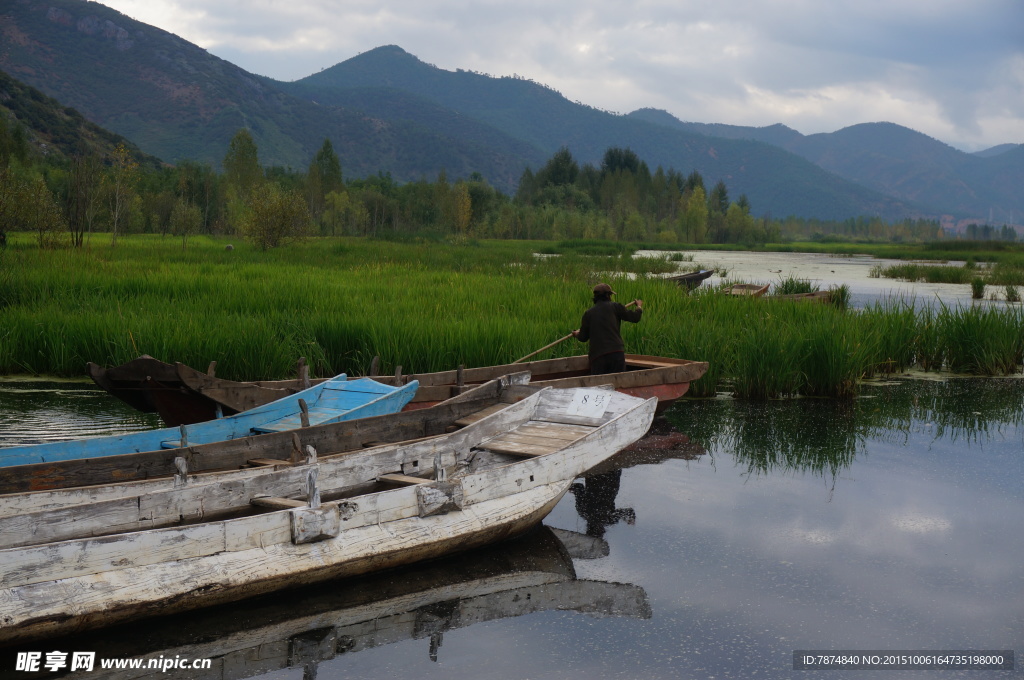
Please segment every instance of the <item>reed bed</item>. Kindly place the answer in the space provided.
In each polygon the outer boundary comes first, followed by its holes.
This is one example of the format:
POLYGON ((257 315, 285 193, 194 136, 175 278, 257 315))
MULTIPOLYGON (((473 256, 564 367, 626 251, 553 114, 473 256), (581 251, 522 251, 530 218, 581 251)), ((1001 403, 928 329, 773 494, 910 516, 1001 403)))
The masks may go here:
POLYGON ((913 282, 941 283, 954 284, 967 284, 978 275, 977 271, 973 266, 931 265, 912 263, 903 263, 882 268, 872 272, 881 277, 897 279, 913 282))
MULTIPOLYGON (((618 291, 618 300, 644 299, 645 315, 640 324, 622 324, 627 351, 708 361, 709 372, 690 389, 693 396, 711 396, 724 391, 750 400, 800 396, 848 397, 856 393, 860 378, 917 367, 999 376, 1019 371, 1024 348, 1024 315, 1019 307, 915 308, 911 301, 891 300, 857 312, 830 305, 782 305, 700 289, 689 295, 656 275, 661 265, 617 254, 536 257, 535 244, 522 242, 396 243, 350 239, 318 239, 262 253, 241 243, 227 252, 225 240, 197 236, 185 252, 174 238, 130 237, 114 248, 105 246, 79 251, 41 251, 16 239, 0 256, 0 373, 82 376, 87 360, 111 366, 144 354, 201 368, 216 359, 218 376, 236 379, 272 379, 292 376, 296 359, 304 355, 315 375, 364 374, 374 356, 381 357, 381 372, 415 373, 512 362, 576 329, 594 283, 605 279, 618 291)), ((537 358, 585 353, 585 346, 570 338, 537 358)))

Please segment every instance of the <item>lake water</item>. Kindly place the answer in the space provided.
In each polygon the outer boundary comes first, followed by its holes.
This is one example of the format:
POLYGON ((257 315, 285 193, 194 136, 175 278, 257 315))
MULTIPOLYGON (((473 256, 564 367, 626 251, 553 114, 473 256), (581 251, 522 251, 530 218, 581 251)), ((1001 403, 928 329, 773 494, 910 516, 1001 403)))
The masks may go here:
MULTIPOLYGON (((971 300, 971 287, 967 284, 937 284, 901 281, 887 278, 871 278, 870 273, 875 266, 887 267, 906 262, 897 260, 881 259, 865 255, 842 256, 829 254, 726 251, 688 251, 681 254, 693 258, 692 262, 679 262, 679 273, 706 269, 725 270, 725 277, 715 275, 705 281, 704 286, 715 286, 725 281, 767 284, 775 284, 784 279, 795 278, 808 280, 824 291, 834 285, 846 285, 851 289, 851 307, 862 307, 887 298, 901 297, 907 300, 914 300, 918 306, 935 305, 941 302, 948 305, 992 304, 1005 305, 1005 290, 1001 287, 987 287, 984 302, 971 300), (996 301, 987 299, 993 292, 997 297, 996 301)), ((672 255, 665 251, 640 251, 638 255, 672 255)), ((964 262, 949 262, 947 266, 962 266, 964 262)))
MULTIPOLYGON (((660 678, 1021 677, 1024 628, 1024 381, 1017 378, 874 382, 851 402, 809 399, 754 403, 724 399, 683 401, 668 412, 641 446, 579 482, 545 521, 546 528, 515 542, 369 578, 321 584, 306 590, 162 620, 156 619, 76 638, 23 645, 12 651, 97 651, 100 658, 211 658, 210 670, 73 673, 85 677, 260 678, 282 680, 353 678, 660 678), (1016 671, 793 671, 794 650, 1016 650, 1016 671)), ((28 438, 72 436, 79 426, 94 432, 144 427, 137 414, 85 384, 19 382, 0 384, 0 442, 14 443, 27 422, 28 438)), ((30 678, 13 670, 13 652, 4 652, 0 676, 30 678)))

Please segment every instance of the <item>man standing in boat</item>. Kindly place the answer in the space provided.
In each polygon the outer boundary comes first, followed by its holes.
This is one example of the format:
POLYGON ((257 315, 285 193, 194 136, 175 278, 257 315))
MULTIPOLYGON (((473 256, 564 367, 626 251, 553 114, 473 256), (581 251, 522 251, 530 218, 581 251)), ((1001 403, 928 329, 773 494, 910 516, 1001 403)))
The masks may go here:
POLYGON ((642 315, 642 301, 638 299, 627 305, 612 301, 611 296, 616 294, 607 283, 599 283, 593 289, 593 306, 584 312, 579 329, 571 334, 582 342, 589 342, 590 375, 600 375, 625 371, 626 367, 624 344, 620 332, 620 325, 623 320, 633 323, 639 322, 642 315), (633 305, 637 308, 632 310, 627 307, 633 305))

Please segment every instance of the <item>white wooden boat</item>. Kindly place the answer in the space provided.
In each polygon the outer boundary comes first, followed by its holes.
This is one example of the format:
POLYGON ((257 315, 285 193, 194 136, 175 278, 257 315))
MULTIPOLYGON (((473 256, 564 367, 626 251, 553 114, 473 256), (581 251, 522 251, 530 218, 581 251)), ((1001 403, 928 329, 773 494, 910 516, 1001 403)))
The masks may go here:
MULTIPOLYGON (((572 532, 557 532, 543 525, 520 539, 470 553, 355 580, 334 581, 290 592, 149 622, 143 627, 122 626, 75 638, 75 648, 94 650, 98 658, 208 659, 211 667, 199 676, 238 680, 289 668, 306 667, 344 655, 412 640, 422 640, 423 655, 437 661, 444 633, 482 623, 547 611, 570 611, 602 617, 650 618, 651 610, 645 591, 637 585, 576 578, 571 554, 561 537, 572 532)), ((153 676, 153 669, 101 669, 98 665, 89 675, 94 680, 134 680, 153 676)))
MULTIPOLYGON (((331 578, 356 575, 468 549, 519 534, 539 522, 565 494, 574 479, 643 436, 652 422, 658 399, 643 400, 605 388, 524 388, 504 389, 501 402, 463 419, 464 427, 448 434, 332 456, 330 438, 317 439, 321 455, 309 444, 302 464, 178 477, 178 486, 115 499, 45 509, 4 518, 0 536, 0 643, 68 633, 152 615, 174 613, 331 578)), ((293 444, 283 442, 281 458, 287 458, 293 444)))

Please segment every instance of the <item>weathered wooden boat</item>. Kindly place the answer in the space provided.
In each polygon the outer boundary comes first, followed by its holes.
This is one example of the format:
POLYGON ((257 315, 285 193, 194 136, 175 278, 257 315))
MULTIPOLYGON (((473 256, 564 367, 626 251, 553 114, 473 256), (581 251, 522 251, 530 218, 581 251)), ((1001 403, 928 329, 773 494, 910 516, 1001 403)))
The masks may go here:
MULTIPOLYGON (((208 659, 211 667, 200 676, 236 680, 292 667, 307 667, 343 654, 347 655, 408 640, 424 640, 424 654, 436 661, 444 633, 482 623, 547 611, 571 611, 603 617, 651 618, 651 610, 645 591, 637 585, 577 579, 570 552, 558 534, 544 525, 520 538, 452 557, 355 579, 327 582, 316 586, 147 622, 147 626, 121 626, 74 637, 74 649, 95 650, 98 659, 150 657, 164 659, 208 659)), ((100 669, 98 662, 90 677, 125 680, 152 674, 152 669, 100 669)), ((63 649, 61 640, 53 640, 51 649, 63 649)))
MULTIPOLYGON (((175 374, 173 365, 158 360, 148 355, 143 355, 133 360, 115 367, 105 368, 91 362, 87 362, 87 373, 98 386, 142 412, 157 413, 159 408, 153 395, 154 390, 174 392, 183 387, 175 374)), ((172 427, 179 423, 167 423, 172 427)))
POLYGON ((299 428, 288 431, 173 449, 163 449, 89 459, 76 459, 3 468, 0 477, 0 518, 38 510, 118 498, 174 488, 189 480, 201 481, 210 473, 234 470, 251 472, 257 468, 279 469, 305 461, 307 445, 322 450, 326 447, 335 455, 377 446, 439 436, 458 429, 479 412, 502 407, 504 396, 509 387, 525 387, 529 382, 529 372, 519 372, 469 389, 462 394, 432 408, 299 428))
POLYGON ((699 271, 685 273, 666 277, 669 280, 673 281, 679 285, 691 289, 699 287, 703 282, 714 274, 714 270, 697 270, 699 271))
POLYGON ((827 290, 825 291, 818 291, 803 293, 776 295, 771 295, 765 296, 765 299, 772 300, 781 300, 801 302, 824 303, 831 302, 832 292, 827 290))
MULTIPOLYGON (((304 358, 299 359, 296 366, 296 379, 288 381, 290 388, 288 392, 271 393, 262 401, 237 409, 199 396, 189 390, 177 373, 175 364, 164 362, 148 355, 143 355, 126 363, 112 367, 103 367, 91 362, 87 362, 87 372, 96 385, 141 412, 158 413, 166 426, 173 427, 211 420, 252 408, 308 388, 312 385, 304 358)), ((206 373, 213 378, 217 361, 212 361, 206 373)), ((259 386, 262 382, 257 381, 252 384, 259 386)))
MULTIPOLYGON (((170 614, 327 579, 357 575, 472 548, 523 533, 550 512, 576 478, 645 434, 654 416, 657 399, 644 400, 607 389, 533 389, 525 396, 513 386, 502 390, 501 400, 467 418, 463 427, 446 435, 332 456, 331 440, 307 448, 303 464, 196 476, 180 475, 178 488, 5 517, 0 534, 0 643, 57 635, 158 614, 170 614)), ((283 444, 275 458, 290 456, 291 444, 283 444)))
POLYGON ((762 296, 769 290, 770 284, 760 285, 762 284, 734 284, 722 290, 729 295, 758 297, 762 296))
MULTIPOLYGON (((663 410, 685 394, 691 382, 703 376, 708 366, 706 362, 653 356, 626 354, 627 368, 626 372, 597 376, 589 375, 589 357, 579 356, 476 368, 468 368, 403 376, 400 369, 394 376, 373 376, 375 380, 393 385, 416 379, 420 386, 406 410, 431 406, 459 394, 469 386, 486 382, 517 371, 530 371, 533 385, 563 387, 583 387, 610 384, 620 391, 644 398, 654 396, 659 399, 659 410, 663 410)), ((228 409, 243 411, 280 396, 283 392, 297 388, 295 381, 253 383, 222 380, 178 363, 176 369, 181 381, 193 392, 228 409)))
POLYGON ((415 381, 399 387, 385 385, 368 378, 350 380, 343 374, 304 390, 239 414, 196 424, 87 439, 0 448, 0 467, 103 457, 231 440, 256 434, 285 431, 306 424, 321 424, 400 411, 413 397, 418 387, 415 381))

